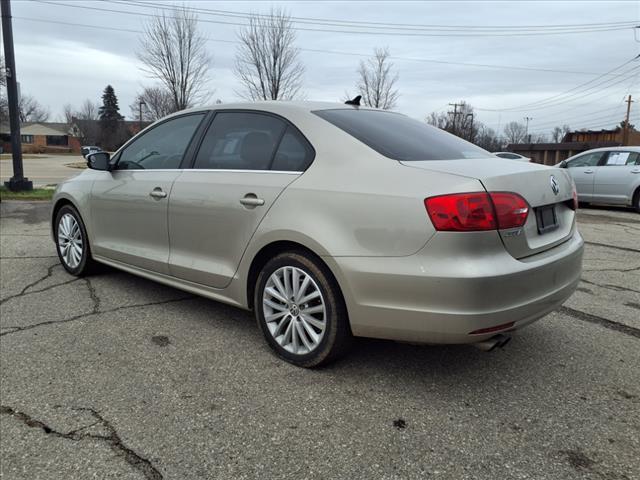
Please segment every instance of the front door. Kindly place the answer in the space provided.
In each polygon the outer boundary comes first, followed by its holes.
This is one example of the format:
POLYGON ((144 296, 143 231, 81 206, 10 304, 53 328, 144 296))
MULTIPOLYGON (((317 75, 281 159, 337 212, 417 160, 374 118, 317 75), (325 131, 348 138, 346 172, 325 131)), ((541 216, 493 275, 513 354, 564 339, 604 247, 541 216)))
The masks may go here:
POLYGON ((603 165, 595 168, 596 172, 595 176, 594 187, 593 201, 615 204, 626 204, 630 203, 633 192, 633 186, 640 172, 640 154, 636 152, 624 151, 610 151, 603 165))
POLYGON ((164 274, 168 273, 169 244, 167 222, 167 208, 173 183, 180 173, 181 163, 190 141, 205 113, 200 113, 173 118, 154 127, 135 139, 114 157, 116 164, 112 171, 103 172, 93 185, 90 202, 93 238, 92 247, 94 254, 141 268, 164 274))
POLYGON ((217 113, 205 136, 192 169, 185 169, 174 184, 169 207, 170 271, 173 276, 217 288, 224 288, 230 283, 251 238, 263 218, 283 190, 301 174, 313 159, 313 149, 297 130, 279 117, 257 112, 223 112, 217 113))
POLYGON ((578 196, 580 201, 591 201, 593 196, 595 174, 596 168, 605 152, 593 152, 580 155, 568 161, 567 167, 576 185, 578 196))

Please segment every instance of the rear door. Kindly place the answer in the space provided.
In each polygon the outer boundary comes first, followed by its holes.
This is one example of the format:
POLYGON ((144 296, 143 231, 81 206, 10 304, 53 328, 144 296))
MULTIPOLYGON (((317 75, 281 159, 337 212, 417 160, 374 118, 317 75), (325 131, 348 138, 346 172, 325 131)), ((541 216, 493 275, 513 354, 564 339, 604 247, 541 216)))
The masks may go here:
POLYGON ((574 180, 580 201, 591 201, 593 198, 595 174, 596 168, 600 163, 604 156, 606 156, 606 152, 596 152, 586 153, 575 157, 567 162, 567 169, 574 180))
POLYGON ((132 141, 115 159, 117 163, 112 171, 100 172, 100 177, 93 182, 90 202, 93 237, 92 250, 97 255, 156 272, 167 274, 169 251, 167 219, 167 210, 170 192, 174 181, 179 175, 182 161, 192 138, 204 116, 204 112, 172 118, 154 127, 132 141))
POLYGON ((247 245, 262 219, 284 189, 304 171, 313 159, 313 149, 297 129, 280 117, 258 111, 219 111, 215 116, 204 137, 192 168, 184 170, 173 186, 168 214, 170 243, 170 271, 173 276, 217 288, 224 288, 231 282, 247 245))
POLYGON ((629 151, 621 151, 617 150, 608 152, 608 154, 602 165, 595 168, 594 191, 592 201, 615 204, 630 204, 633 192, 633 188, 640 173, 638 166, 640 163, 640 153, 629 151))

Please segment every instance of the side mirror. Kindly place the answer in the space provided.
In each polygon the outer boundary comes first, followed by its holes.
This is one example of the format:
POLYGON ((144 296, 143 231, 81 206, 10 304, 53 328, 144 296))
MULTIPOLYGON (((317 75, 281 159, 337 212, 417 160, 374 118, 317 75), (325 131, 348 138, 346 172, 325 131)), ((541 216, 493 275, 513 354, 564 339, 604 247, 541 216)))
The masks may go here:
POLYGON ((87 164, 88 168, 96 170, 106 171, 111 170, 110 159, 109 153, 105 152, 96 152, 87 155, 87 164))
POLYGON ((562 160, 564 161, 561 161, 558 165, 559 168, 568 168, 568 164, 566 160, 562 160))

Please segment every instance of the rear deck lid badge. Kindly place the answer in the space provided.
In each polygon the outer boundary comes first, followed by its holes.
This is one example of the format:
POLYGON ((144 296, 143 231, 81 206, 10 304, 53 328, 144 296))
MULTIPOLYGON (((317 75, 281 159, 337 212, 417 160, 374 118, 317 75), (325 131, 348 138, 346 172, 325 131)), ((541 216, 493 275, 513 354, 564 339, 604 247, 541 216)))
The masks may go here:
POLYGON ((560 187, 558 182, 554 175, 551 175, 550 178, 550 182, 551 188, 554 194, 557 195, 558 195, 560 191, 560 187))

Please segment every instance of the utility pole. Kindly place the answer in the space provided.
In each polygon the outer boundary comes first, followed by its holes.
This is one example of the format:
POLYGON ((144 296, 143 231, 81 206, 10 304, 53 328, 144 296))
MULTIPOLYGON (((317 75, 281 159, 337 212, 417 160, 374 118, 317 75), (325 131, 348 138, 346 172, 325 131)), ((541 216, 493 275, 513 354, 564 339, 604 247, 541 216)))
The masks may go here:
POLYGON ((3 73, 6 77, 8 100, 13 168, 13 175, 8 182, 5 182, 6 187, 12 191, 33 190, 32 182, 23 176, 23 171, 20 128, 18 96, 12 28, 10 0, 0 0, 1 18, 3 37, 5 59, 6 65, 3 73))
POLYGON ((523 118, 526 122, 526 131, 527 143, 531 143, 531 137, 528 132, 529 121, 534 119, 532 118, 527 116, 523 118))
POLYGON ((630 124, 629 126, 630 119, 630 115, 631 103, 633 103, 632 96, 629 94, 626 101, 627 105, 627 108, 624 128, 623 133, 623 143, 622 141, 623 146, 627 146, 629 143, 629 136, 630 124))
POLYGON ((461 114, 463 112, 458 112, 458 107, 462 107, 462 104, 454 103, 450 103, 447 105, 452 106, 454 106, 454 111, 452 112, 448 112, 450 115, 453 114, 453 134, 456 135, 457 128, 456 127, 456 122, 457 116, 461 114))

